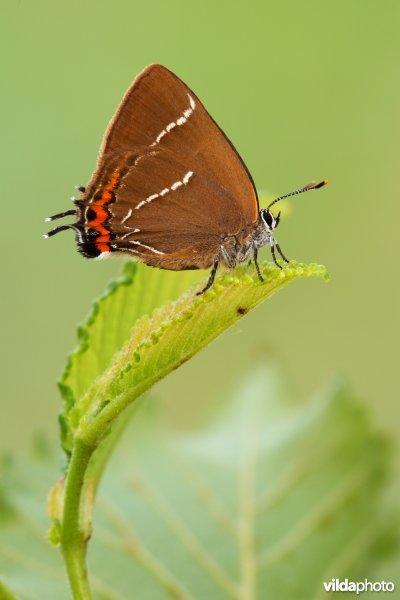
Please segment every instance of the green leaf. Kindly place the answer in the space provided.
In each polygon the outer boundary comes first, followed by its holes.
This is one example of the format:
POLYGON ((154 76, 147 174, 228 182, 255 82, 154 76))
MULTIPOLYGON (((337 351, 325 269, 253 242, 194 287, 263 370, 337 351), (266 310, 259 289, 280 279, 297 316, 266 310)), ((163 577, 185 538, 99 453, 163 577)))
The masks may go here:
MULTIPOLYGON (((142 403, 112 459, 100 491, 95 518, 95 533, 88 555, 94 598, 114 600, 169 600, 173 599, 251 600, 263 599, 307 600, 326 597, 322 583, 334 577, 373 578, 383 560, 392 560, 384 541, 385 525, 381 517, 381 497, 389 460, 388 446, 361 403, 344 387, 336 383, 302 406, 291 400, 276 372, 257 369, 229 401, 217 404, 208 423, 199 425, 193 418, 187 433, 168 427, 162 406, 150 399, 142 403)), ((28 461, 21 458, 4 464, 0 488, 10 516, 0 524, 0 561, 3 580, 24 600, 66 600, 70 598, 59 553, 45 542, 44 497, 58 467, 58 457, 50 450, 43 449, 28 461)))
POLYGON ((175 299, 188 288, 199 275, 193 272, 187 271, 180 274, 170 273, 156 269, 146 269, 130 260, 124 266, 121 278, 110 283, 105 293, 94 303, 90 314, 85 323, 78 328, 78 347, 70 356, 60 384, 65 398, 73 403, 77 401, 97 377, 106 369, 113 355, 126 342, 137 319, 146 314, 150 314, 154 309, 168 301, 175 299))
POLYGON ((81 346, 71 359, 61 385, 68 404, 63 419, 65 444, 70 449, 76 432, 82 441, 89 446, 97 445, 110 425, 129 404, 157 381, 179 366, 266 298, 294 279, 313 276, 327 277, 325 268, 314 264, 304 265, 293 262, 282 271, 268 263, 261 266, 265 281, 260 283, 253 268, 241 267, 230 273, 218 277, 212 289, 201 296, 196 296, 199 284, 172 302, 165 302, 165 298, 177 296, 177 274, 151 270, 139 264, 134 270, 130 269, 121 282, 113 285, 111 291, 97 304, 87 325, 80 330, 81 346), (170 284, 172 276, 176 286, 170 284))
POLYGON ((72 441, 66 438, 70 432, 66 423, 68 413, 95 380, 108 367, 113 356, 128 340, 135 322, 145 314, 149 314, 157 307, 168 301, 175 299, 188 288, 200 274, 193 272, 174 273, 146 268, 130 260, 124 266, 121 278, 110 283, 106 291, 93 305, 89 317, 78 329, 78 348, 69 356, 66 368, 59 383, 60 390, 65 402, 65 406, 61 419, 61 423, 65 449, 70 450, 72 441))

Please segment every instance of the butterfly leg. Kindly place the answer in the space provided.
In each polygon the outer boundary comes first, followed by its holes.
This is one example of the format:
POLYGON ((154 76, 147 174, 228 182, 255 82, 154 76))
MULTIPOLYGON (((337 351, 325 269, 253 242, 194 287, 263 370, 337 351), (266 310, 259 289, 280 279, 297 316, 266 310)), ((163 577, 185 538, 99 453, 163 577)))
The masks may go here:
POLYGON ((275 251, 275 244, 273 243, 271 243, 271 252, 273 260, 275 264, 278 268, 282 270, 282 267, 278 262, 276 258, 275 251))
POLYGON ((281 249, 278 243, 274 244, 276 245, 277 250, 282 258, 286 263, 287 263, 291 262, 286 258, 281 249))
POLYGON ((265 281, 261 274, 260 268, 259 267, 257 257, 258 259, 258 249, 254 247, 253 250, 253 258, 258 276, 261 282, 265 281))
POLYGON ((207 291, 212 285, 214 281, 216 273, 220 260, 220 254, 218 253, 216 257, 212 268, 210 274, 209 278, 206 285, 201 291, 197 292, 196 296, 197 295, 201 295, 207 291))

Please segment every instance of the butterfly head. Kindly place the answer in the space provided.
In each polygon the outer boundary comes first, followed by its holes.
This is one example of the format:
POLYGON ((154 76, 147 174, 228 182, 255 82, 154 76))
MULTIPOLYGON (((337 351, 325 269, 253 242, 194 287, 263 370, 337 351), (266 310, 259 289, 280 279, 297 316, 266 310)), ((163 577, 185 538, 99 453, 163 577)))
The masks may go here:
POLYGON ((264 225, 267 232, 268 233, 270 233, 274 231, 277 227, 279 223, 280 219, 281 212, 279 212, 276 218, 268 208, 266 209, 262 209, 260 212, 261 219, 264 225))
POLYGON ((321 188, 329 182, 326 179, 318 183, 314 181, 303 187, 287 194, 280 196, 272 201, 266 208, 261 210, 260 213, 261 220, 265 227, 268 234, 275 230, 279 223, 280 219, 280 211, 276 217, 271 213, 270 208, 275 204, 285 198, 312 190, 321 188))

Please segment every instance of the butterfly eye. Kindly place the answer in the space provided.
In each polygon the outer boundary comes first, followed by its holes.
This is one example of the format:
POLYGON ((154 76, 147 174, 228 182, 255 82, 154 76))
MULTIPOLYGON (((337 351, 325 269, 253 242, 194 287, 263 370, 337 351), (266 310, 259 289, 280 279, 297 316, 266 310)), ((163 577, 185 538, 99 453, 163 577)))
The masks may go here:
POLYGON ((270 211, 266 210, 263 213, 263 217, 264 221, 268 227, 268 228, 272 228, 274 223, 274 219, 270 211))

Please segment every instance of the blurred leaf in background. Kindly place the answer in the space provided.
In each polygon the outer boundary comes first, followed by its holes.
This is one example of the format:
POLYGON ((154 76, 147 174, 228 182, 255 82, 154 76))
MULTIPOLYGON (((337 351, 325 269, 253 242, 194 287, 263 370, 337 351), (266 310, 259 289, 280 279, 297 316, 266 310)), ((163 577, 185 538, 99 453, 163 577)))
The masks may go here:
MULTIPOLYGON (((192 422, 191 434, 166 426, 165 405, 148 398, 143 401, 112 460, 98 496, 94 533, 89 554, 89 565, 96 599, 130 599, 140 590, 140 599, 154 600, 207 598, 226 599, 280 598, 302 600, 324 597, 323 582, 335 577, 370 578, 394 559, 394 539, 386 535, 391 516, 383 513, 382 495, 389 466, 389 445, 374 426, 365 408, 344 385, 337 383, 319 393, 302 406, 292 401, 277 371, 259 367, 249 374, 232 398, 216 403, 207 423, 192 422)), ((43 532, 48 524, 42 500, 58 469, 55 452, 41 443, 28 459, 19 457, 3 464, 1 496, 5 509, 0 530, 0 553, 3 582, 23 600, 61 600, 69 598, 61 558, 48 544, 43 532)))

